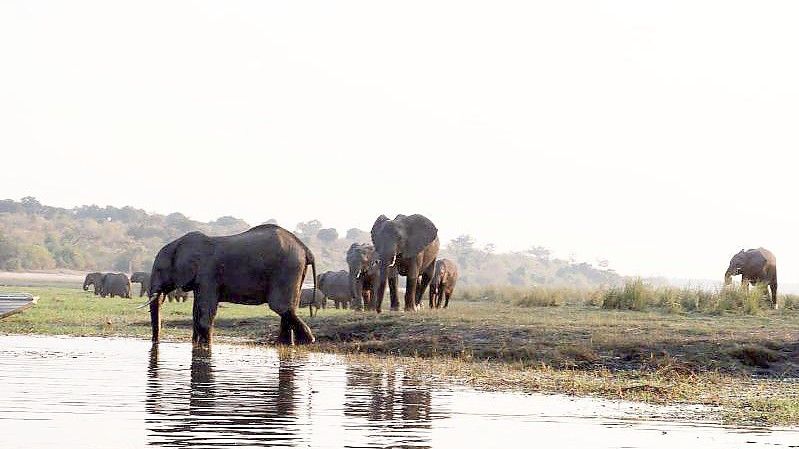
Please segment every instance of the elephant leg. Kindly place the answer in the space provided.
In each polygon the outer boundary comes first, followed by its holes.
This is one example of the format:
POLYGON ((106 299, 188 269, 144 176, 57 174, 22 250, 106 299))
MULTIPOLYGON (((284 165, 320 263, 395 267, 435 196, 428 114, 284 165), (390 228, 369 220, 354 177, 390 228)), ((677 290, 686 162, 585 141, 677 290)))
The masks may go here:
MULTIPOLYGON (((390 310, 395 311, 399 311, 399 301, 397 291, 398 276, 395 274, 390 276, 388 280, 389 287, 390 301, 390 310)), ((382 298, 378 298, 378 301, 382 301, 382 298)))
POLYGON ((360 310, 364 310, 363 295, 363 284, 357 277, 350 275, 350 286, 353 309, 360 310))
POLYGON ((160 308, 163 302, 163 298, 162 295, 158 295, 155 299, 151 299, 150 304, 151 327, 152 333, 152 342, 158 342, 160 338, 161 324, 161 319, 160 308))
POLYGON ((420 305, 422 296, 423 296, 426 289, 430 284, 434 274, 435 268, 435 264, 431 263, 427 268, 421 275, 421 284, 418 289, 416 293, 416 302, 417 306, 420 305))
POLYGON ((218 304, 218 297, 215 289, 206 287, 199 290, 201 292, 195 300, 193 306, 193 330, 192 343, 200 345, 210 345, 212 340, 212 330, 218 304))
POLYGON ((298 317, 294 311, 290 311, 293 322, 293 328, 295 336, 295 340, 297 344, 310 344, 315 342, 315 338, 309 326, 305 323, 298 317))
POLYGON ((288 318, 288 312, 280 315, 281 319, 279 334, 277 341, 279 344, 290 345, 292 344, 291 326, 291 322, 288 318))
POLYGON ((769 284, 769 285, 771 292, 771 296, 773 304, 774 309, 777 310, 778 308, 777 284, 775 283, 774 283, 769 284))
POLYGON ((364 289, 362 294, 364 303, 367 309, 370 310, 374 310, 374 305, 372 299, 371 290, 365 289, 364 289))
POLYGON ((418 271, 418 267, 415 262, 410 265, 406 277, 405 307, 405 311, 415 311, 417 304, 417 286, 419 274, 418 271))
POLYGON ((445 294, 445 301, 443 307, 444 308, 446 309, 448 306, 449 301, 452 294, 452 291, 447 291, 445 294))
POLYGON ((280 334, 278 338, 278 343, 282 344, 291 345, 292 343, 291 332, 294 331, 294 341, 298 344, 309 344, 315 342, 315 338, 309 327, 297 316, 295 311, 289 310, 279 315, 281 316, 281 325, 280 334))
POLYGON ((743 290, 746 292, 748 292, 749 288, 749 280, 745 278, 742 275, 741 286, 742 290, 743 290))

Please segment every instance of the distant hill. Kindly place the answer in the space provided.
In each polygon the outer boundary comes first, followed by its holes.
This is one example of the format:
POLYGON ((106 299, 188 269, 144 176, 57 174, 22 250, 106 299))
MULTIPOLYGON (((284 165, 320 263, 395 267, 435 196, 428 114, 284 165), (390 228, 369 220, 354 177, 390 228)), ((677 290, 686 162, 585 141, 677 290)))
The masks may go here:
MULTIPOLYGON (((252 225, 229 215, 207 223, 192 220, 177 212, 168 215, 152 214, 137 208, 89 205, 68 209, 43 205, 33 197, 26 197, 19 201, 0 199, 0 271, 21 271, 63 269, 86 271, 125 271, 149 270, 156 252, 166 243, 190 231, 198 230, 210 235, 229 235, 249 229, 252 225)), ((550 258, 547 250, 538 246, 526 252, 496 253, 491 244, 478 249, 470 236, 463 235, 443 245, 441 255, 457 262, 461 271, 461 283, 475 285, 550 285, 593 286, 619 283, 621 277, 613 271, 595 267, 590 264, 550 258)), ((318 272, 334 269, 346 269, 345 254, 352 242, 369 242, 369 232, 351 227, 342 237, 335 228, 325 228, 319 220, 311 220, 286 228, 292 231, 309 246, 316 256, 318 272)))

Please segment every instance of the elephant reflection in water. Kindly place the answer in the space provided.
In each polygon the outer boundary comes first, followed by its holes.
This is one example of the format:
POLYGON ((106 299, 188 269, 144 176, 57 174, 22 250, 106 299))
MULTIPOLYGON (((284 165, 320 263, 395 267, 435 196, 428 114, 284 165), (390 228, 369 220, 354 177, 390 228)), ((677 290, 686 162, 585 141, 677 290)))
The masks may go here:
POLYGON ((185 371, 172 365, 159 366, 159 345, 152 345, 148 373, 146 406, 149 446, 182 446, 197 443, 214 446, 219 438, 224 438, 224 445, 244 441, 266 445, 276 444, 284 445, 298 439, 296 410, 297 392, 295 366, 291 359, 281 357, 277 374, 270 372, 252 372, 250 377, 214 364, 211 347, 193 347, 189 381, 186 382, 185 371))
POLYGON ((431 414, 431 395, 430 388, 418 380, 406 375, 399 374, 393 370, 376 371, 371 369, 354 367, 348 367, 347 372, 347 391, 345 397, 345 415, 349 416, 366 418, 370 421, 392 421, 388 426, 406 429, 430 428, 430 422, 433 418, 431 414))

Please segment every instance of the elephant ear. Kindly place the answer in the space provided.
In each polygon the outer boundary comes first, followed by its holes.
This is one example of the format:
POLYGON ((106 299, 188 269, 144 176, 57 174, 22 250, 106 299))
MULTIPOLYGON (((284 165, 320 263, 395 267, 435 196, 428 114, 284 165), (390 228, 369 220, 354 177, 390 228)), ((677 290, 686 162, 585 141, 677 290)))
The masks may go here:
POLYGON ((373 225, 371 229, 371 238, 373 243, 376 243, 376 236, 380 231, 386 222, 390 221, 388 217, 383 214, 381 214, 376 220, 373 225))
POLYGON ((346 260, 349 266, 350 265, 357 264, 358 262, 358 245, 357 243, 353 243, 348 250, 346 254, 346 260))
POLYGON ((174 270, 177 287, 191 286, 196 278, 203 255, 209 252, 210 246, 210 242, 207 236, 199 232, 192 232, 185 235, 177 241, 172 254, 172 266, 174 270))
POLYGON ((402 216, 398 216, 396 220, 401 220, 405 240, 405 244, 402 252, 407 257, 421 253, 425 248, 437 238, 437 229, 433 223, 427 218, 419 214, 415 214, 406 217, 402 216))

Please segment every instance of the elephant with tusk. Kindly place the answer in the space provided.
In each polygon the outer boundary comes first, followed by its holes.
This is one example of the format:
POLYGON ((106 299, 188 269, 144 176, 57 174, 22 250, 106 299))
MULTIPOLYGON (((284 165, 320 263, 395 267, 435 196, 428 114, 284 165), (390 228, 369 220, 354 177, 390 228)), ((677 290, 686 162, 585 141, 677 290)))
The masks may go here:
POLYGON ((730 285, 733 276, 741 275, 741 284, 743 288, 747 289, 749 284, 753 285, 760 282, 767 284, 770 289, 772 303, 774 308, 777 309, 777 286, 778 288, 777 275, 776 258, 770 251, 761 247, 756 249, 742 250, 733 256, 724 275, 725 285, 730 285))
MULTIPOLYGON (((376 312, 380 312, 386 284, 391 276, 396 283, 396 274, 406 276, 406 286, 404 310, 413 311, 419 307, 422 297, 434 274, 435 263, 439 250, 439 241, 435 225, 427 218, 419 214, 407 216, 399 214, 392 220, 383 215, 377 218, 371 230, 372 241, 379 261, 379 282, 376 294, 376 312)), ((391 310, 397 310, 399 306, 395 291, 391 291, 391 310)))
POLYGON ((211 237, 199 232, 191 232, 165 245, 156 256, 151 273, 150 311, 153 342, 159 340, 161 327, 160 307, 166 294, 177 288, 194 292, 192 343, 203 346, 211 344, 213 325, 219 302, 253 305, 266 304, 281 317, 278 342, 283 344, 300 343, 313 343, 315 339, 311 330, 297 315, 296 310, 300 302, 301 286, 306 274, 307 266, 311 266, 315 280, 315 261, 312 252, 292 233, 276 225, 265 224, 236 235, 211 237))

